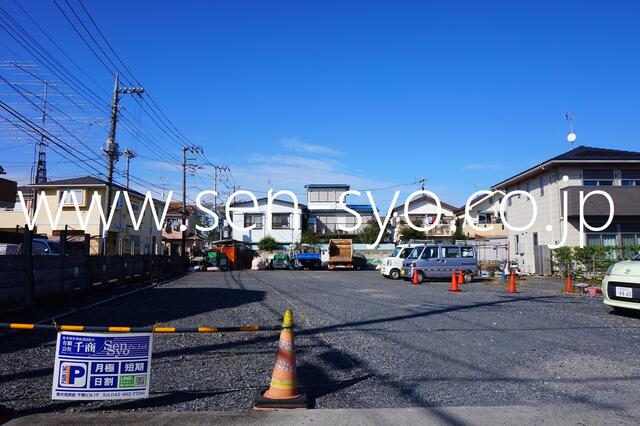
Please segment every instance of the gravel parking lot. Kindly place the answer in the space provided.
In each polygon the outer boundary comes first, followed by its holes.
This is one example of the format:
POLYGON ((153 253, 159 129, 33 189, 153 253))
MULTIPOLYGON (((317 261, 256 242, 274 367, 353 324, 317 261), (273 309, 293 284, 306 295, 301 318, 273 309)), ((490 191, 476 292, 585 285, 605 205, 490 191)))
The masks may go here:
MULTIPOLYGON (((195 273, 159 287, 143 291, 65 318, 64 324, 144 326, 159 323, 180 326, 215 325, 278 324, 284 308, 292 307, 295 316, 299 382, 312 398, 316 408, 363 408, 449 406, 486 406, 566 404, 586 404, 622 414, 640 402, 640 319, 636 316, 616 315, 597 298, 561 296, 561 282, 526 280, 518 294, 509 294, 499 285, 476 282, 463 286, 461 293, 448 293, 448 282, 431 282, 418 286, 386 279, 372 271, 238 271, 223 273, 195 273)), ((247 410, 257 389, 269 383, 278 335, 272 333, 155 335, 150 399, 133 401, 103 402, 52 401, 50 395, 55 344, 53 333, 21 332, 0 338, 0 404, 16 410, 19 415, 53 411, 175 410, 247 410)))

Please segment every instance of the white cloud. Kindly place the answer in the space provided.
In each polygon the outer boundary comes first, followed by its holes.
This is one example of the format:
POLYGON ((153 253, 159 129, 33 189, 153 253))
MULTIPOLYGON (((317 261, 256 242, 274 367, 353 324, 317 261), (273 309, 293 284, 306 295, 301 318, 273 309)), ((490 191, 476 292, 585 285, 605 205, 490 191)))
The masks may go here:
POLYGON ((318 145, 314 144, 306 143, 296 138, 285 138, 280 141, 281 146, 290 151, 311 154, 317 154, 337 156, 342 155, 341 151, 335 149, 325 145, 318 145))
POLYGON ((254 154, 249 157, 247 161, 251 163, 264 164, 276 164, 284 166, 303 167, 308 169, 325 170, 332 170, 345 165, 342 162, 331 159, 321 159, 289 155, 277 155, 254 154))
MULTIPOLYGON (((349 173, 346 165, 339 161, 332 159, 321 159, 281 154, 268 155, 264 154, 254 154, 248 158, 246 162, 232 166, 232 172, 236 180, 242 188, 258 191, 265 191, 270 188, 276 190, 287 189, 304 196, 304 185, 314 183, 347 184, 353 189, 358 190, 389 186, 389 182, 372 179, 349 173)), ((364 203, 366 198, 361 198, 364 203)))

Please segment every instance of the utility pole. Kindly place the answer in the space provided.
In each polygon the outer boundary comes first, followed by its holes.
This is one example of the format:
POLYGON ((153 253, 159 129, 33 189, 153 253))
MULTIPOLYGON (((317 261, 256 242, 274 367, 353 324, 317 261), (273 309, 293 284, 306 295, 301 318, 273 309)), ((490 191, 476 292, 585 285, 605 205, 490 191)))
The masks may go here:
POLYGON ((43 106, 42 113, 42 127, 43 131, 40 136, 40 141, 38 144, 38 155, 35 174, 35 183, 37 184, 46 183, 47 179, 46 174, 46 152, 45 150, 46 146, 44 134, 44 131, 46 119, 47 95, 48 91, 48 83, 45 81, 44 86, 43 106))
MULTIPOLYGON (((106 207, 105 211, 109 211, 111 204, 111 198, 113 179, 114 166, 121 154, 116 140, 116 127, 118 116, 118 103, 120 94, 134 94, 141 96, 144 92, 144 88, 128 87, 120 87, 119 80, 119 73, 116 73, 114 87, 111 117, 111 124, 106 146, 103 150, 107 158, 107 177, 106 200, 106 207)), ((101 254, 106 256, 107 252, 108 229, 103 230, 103 240, 101 246, 101 254)))
MULTIPOLYGON (((46 174, 46 145, 44 131, 45 131, 47 102, 48 84, 45 80, 44 85, 43 103, 42 112, 42 125, 41 123, 42 130, 40 134, 40 140, 37 145, 37 157, 34 166, 32 170, 31 183, 39 184, 46 183, 47 179, 46 174)), ((33 193, 31 205, 32 215, 35 211, 35 207, 37 204, 38 188, 33 188, 33 193)))
POLYGON ((125 156, 126 160, 125 166, 125 170, 124 174, 125 174, 126 187, 127 191, 129 190, 129 186, 130 166, 130 160, 136 157, 136 153, 133 151, 127 148, 125 150, 123 154, 125 156))
POLYGON ((186 186, 187 168, 191 174, 197 169, 202 167, 194 164, 189 164, 187 160, 194 160, 187 158, 187 153, 194 153, 202 152, 202 148, 197 146, 182 146, 182 189, 183 194, 181 215, 182 219, 181 232, 182 230, 181 243, 181 255, 186 265, 186 251, 187 225, 187 212, 186 208, 187 184, 186 186))
POLYGON ((425 178, 423 177, 419 180, 420 186, 420 190, 424 191, 425 185, 424 187, 425 182, 425 178))
MULTIPOLYGON (((218 201, 217 188, 218 176, 218 172, 222 172, 230 170, 228 166, 220 166, 214 165, 214 190, 216 194, 214 198, 214 212, 218 213, 217 211, 218 201)), ((223 231, 222 220, 219 219, 218 224, 218 239, 221 240, 223 239, 222 234, 223 231)))

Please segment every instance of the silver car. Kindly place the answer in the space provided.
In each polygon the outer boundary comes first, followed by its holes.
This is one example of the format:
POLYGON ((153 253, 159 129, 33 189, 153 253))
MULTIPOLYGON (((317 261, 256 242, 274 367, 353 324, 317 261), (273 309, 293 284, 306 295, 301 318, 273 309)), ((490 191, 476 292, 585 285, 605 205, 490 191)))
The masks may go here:
POLYGON ((403 263, 403 267, 401 273, 404 279, 412 279, 415 270, 417 273, 418 282, 422 282, 427 278, 433 278, 440 279, 450 277, 453 270, 457 271, 462 270, 465 284, 471 282, 473 277, 477 275, 479 271, 476 252, 474 246, 465 245, 437 244, 439 245, 427 245, 422 247, 421 251, 411 258, 407 258, 403 263))

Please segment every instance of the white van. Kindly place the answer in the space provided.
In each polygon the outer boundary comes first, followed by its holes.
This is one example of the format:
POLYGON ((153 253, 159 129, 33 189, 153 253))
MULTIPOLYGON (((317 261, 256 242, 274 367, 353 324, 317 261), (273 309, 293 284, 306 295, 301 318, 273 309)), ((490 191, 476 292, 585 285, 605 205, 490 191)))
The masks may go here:
POLYGON ((381 262, 381 266, 380 270, 382 275, 385 277, 396 280, 401 278, 401 271, 404 261, 415 247, 425 245, 415 242, 413 243, 398 245, 388 257, 384 257, 381 262))

